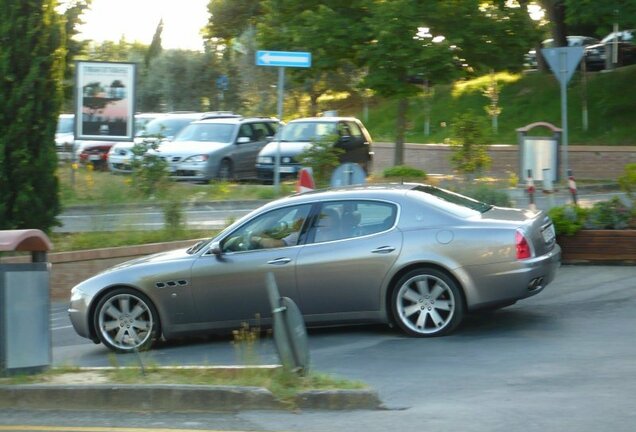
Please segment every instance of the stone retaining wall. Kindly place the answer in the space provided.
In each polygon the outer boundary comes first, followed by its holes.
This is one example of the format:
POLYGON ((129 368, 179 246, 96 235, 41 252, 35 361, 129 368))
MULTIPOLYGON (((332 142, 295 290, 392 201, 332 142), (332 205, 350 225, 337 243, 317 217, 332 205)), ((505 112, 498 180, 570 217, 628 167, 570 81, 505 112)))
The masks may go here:
MULTIPOLYGON (((577 179, 593 179, 616 180, 623 172, 625 164, 636 163, 636 146, 568 146, 568 163, 577 179)), ((405 164, 421 169, 430 174, 452 174, 453 170, 450 161, 452 152, 449 145, 439 144, 407 144, 405 146, 404 156, 405 164)), ((487 175, 493 177, 508 178, 512 172, 521 177, 519 172, 519 149, 517 145, 490 145, 487 150, 492 159, 492 165, 487 175)), ((384 169, 393 166, 394 154, 394 143, 373 143, 374 159, 374 173, 381 173, 384 169)))
MULTIPOLYGON (((51 264, 50 283, 51 301, 65 301, 69 299, 71 288, 78 283, 110 267, 135 258, 155 253, 181 248, 188 247, 198 240, 187 240, 178 242, 160 243, 134 246, 99 249, 71 252, 49 253, 47 257, 51 264)), ((0 258, 0 263, 15 263, 30 262, 30 256, 24 256, 8 257, 0 258)))

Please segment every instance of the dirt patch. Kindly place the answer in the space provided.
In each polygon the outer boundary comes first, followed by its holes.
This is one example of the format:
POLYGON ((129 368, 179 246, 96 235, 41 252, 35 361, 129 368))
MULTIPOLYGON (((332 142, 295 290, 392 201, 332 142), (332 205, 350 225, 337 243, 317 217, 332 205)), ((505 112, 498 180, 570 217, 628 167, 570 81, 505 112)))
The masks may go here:
POLYGON ((77 372, 58 374, 47 377, 46 384, 66 385, 89 384, 101 384, 110 382, 103 372, 93 371, 87 371, 85 372, 77 372))

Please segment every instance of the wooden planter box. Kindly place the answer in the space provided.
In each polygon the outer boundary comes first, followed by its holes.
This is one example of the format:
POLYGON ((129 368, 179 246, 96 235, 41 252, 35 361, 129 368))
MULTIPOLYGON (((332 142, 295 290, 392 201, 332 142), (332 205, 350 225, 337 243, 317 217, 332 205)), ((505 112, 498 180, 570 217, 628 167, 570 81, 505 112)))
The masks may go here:
POLYGON ((636 264, 636 230, 582 230, 572 236, 566 236, 562 235, 557 237, 557 243, 562 247, 562 262, 566 264, 582 263, 615 264, 636 264))

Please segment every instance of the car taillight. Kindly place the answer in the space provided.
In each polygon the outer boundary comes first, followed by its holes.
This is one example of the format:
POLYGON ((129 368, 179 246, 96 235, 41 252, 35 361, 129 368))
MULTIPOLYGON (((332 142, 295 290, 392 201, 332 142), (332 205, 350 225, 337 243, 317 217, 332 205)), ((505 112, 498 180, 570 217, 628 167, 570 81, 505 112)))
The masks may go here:
POLYGON ((515 234, 516 254, 517 259, 521 260, 522 259, 526 259, 531 257, 532 255, 530 246, 527 240, 524 235, 521 231, 517 230, 515 234))

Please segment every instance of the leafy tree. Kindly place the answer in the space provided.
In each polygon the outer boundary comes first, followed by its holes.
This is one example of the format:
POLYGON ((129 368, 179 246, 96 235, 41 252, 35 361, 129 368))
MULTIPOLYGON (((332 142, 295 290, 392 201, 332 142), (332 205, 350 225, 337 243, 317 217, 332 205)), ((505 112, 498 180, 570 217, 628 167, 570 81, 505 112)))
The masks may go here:
POLYGON ((611 0, 607 1, 589 0, 565 0, 566 14, 566 22, 570 29, 582 29, 581 34, 595 35, 601 38, 607 35, 612 31, 614 23, 618 23, 620 28, 630 27, 631 29, 636 23, 636 3, 632 0, 611 0))
POLYGON ((162 41, 161 37, 163 29, 163 19, 160 19, 156 29, 151 43, 146 53, 144 60, 144 64, 147 69, 151 60, 155 58, 161 53, 162 49, 162 41))
POLYGON ((62 14, 64 25, 65 43, 67 48, 65 59, 64 84, 64 94, 63 111, 68 112, 73 112, 74 96, 73 91, 74 87, 75 65, 74 60, 84 53, 87 47, 89 42, 85 40, 79 40, 75 37, 79 34, 78 25, 83 24, 82 17, 83 13, 90 7, 92 0, 67 0, 65 3, 66 8, 62 14))
POLYGON ((48 231, 57 223, 56 217, 60 210, 57 179, 55 172, 57 162, 54 139, 57 121, 62 99, 62 81, 64 72, 65 40, 63 25, 55 8, 56 0, 23 0, 19 2, 2 1, 2 13, 0 17, 0 38, 2 48, 0 52, 0 121, 0 229, 15 229, 36 228, 48 231))
POLYGON ((138 87, 139 109, 147 111, 207 110, 216 108, 209 105, 218 99, 216 95, 215 81, 218 76, 217 60, 213 54, 186 50, 164 50, 158 57, 151 61, 150 67, 138 87))
POLYGON ((227 44, 233 39, 237 38, 250 27, 262 13, 261 4, 260 0, 211 0, 208 5, 208 10, 210 17, 208 24, 205 29, 205 34, 207 39, 217 38, 227 44))
POLYGON ((338 0, 323 0, 319 2, 307 0, 262 0, 263 15, 257 26, 257 36, 260 49, 288 51, 306 51, 312 53, 312 68, 288 68, 288 74, 301 91, 309 95, 310 101, 310 114, 315 115, 318 110, 318 98, 331 90, 351 90, 351 81, 340 78, 351 76, 351 71, 357 64, 358 47, 368 38, 365 27, 360 23, 368 15, 367 0, 353 0, 346 2, 338 0))
POLYGON ((370 16, 364 20, 364 25, 368 28, 369 42, 361 50, 361 56, 368 69, 362 85, 373 90, 380 96, 397 99, 396 133, 394 165, 402 165, 404 161, 404 140, 409 97, 416 95, 420 90, 412 78, 419 75, 428 80, 439 80, 452 78, 454 72, 451 49, 449 43, 434 38, 435 34, 431 22, 435 20, 436 1, 395 0, 389 2, 377 1, 373 2, 370 16))

